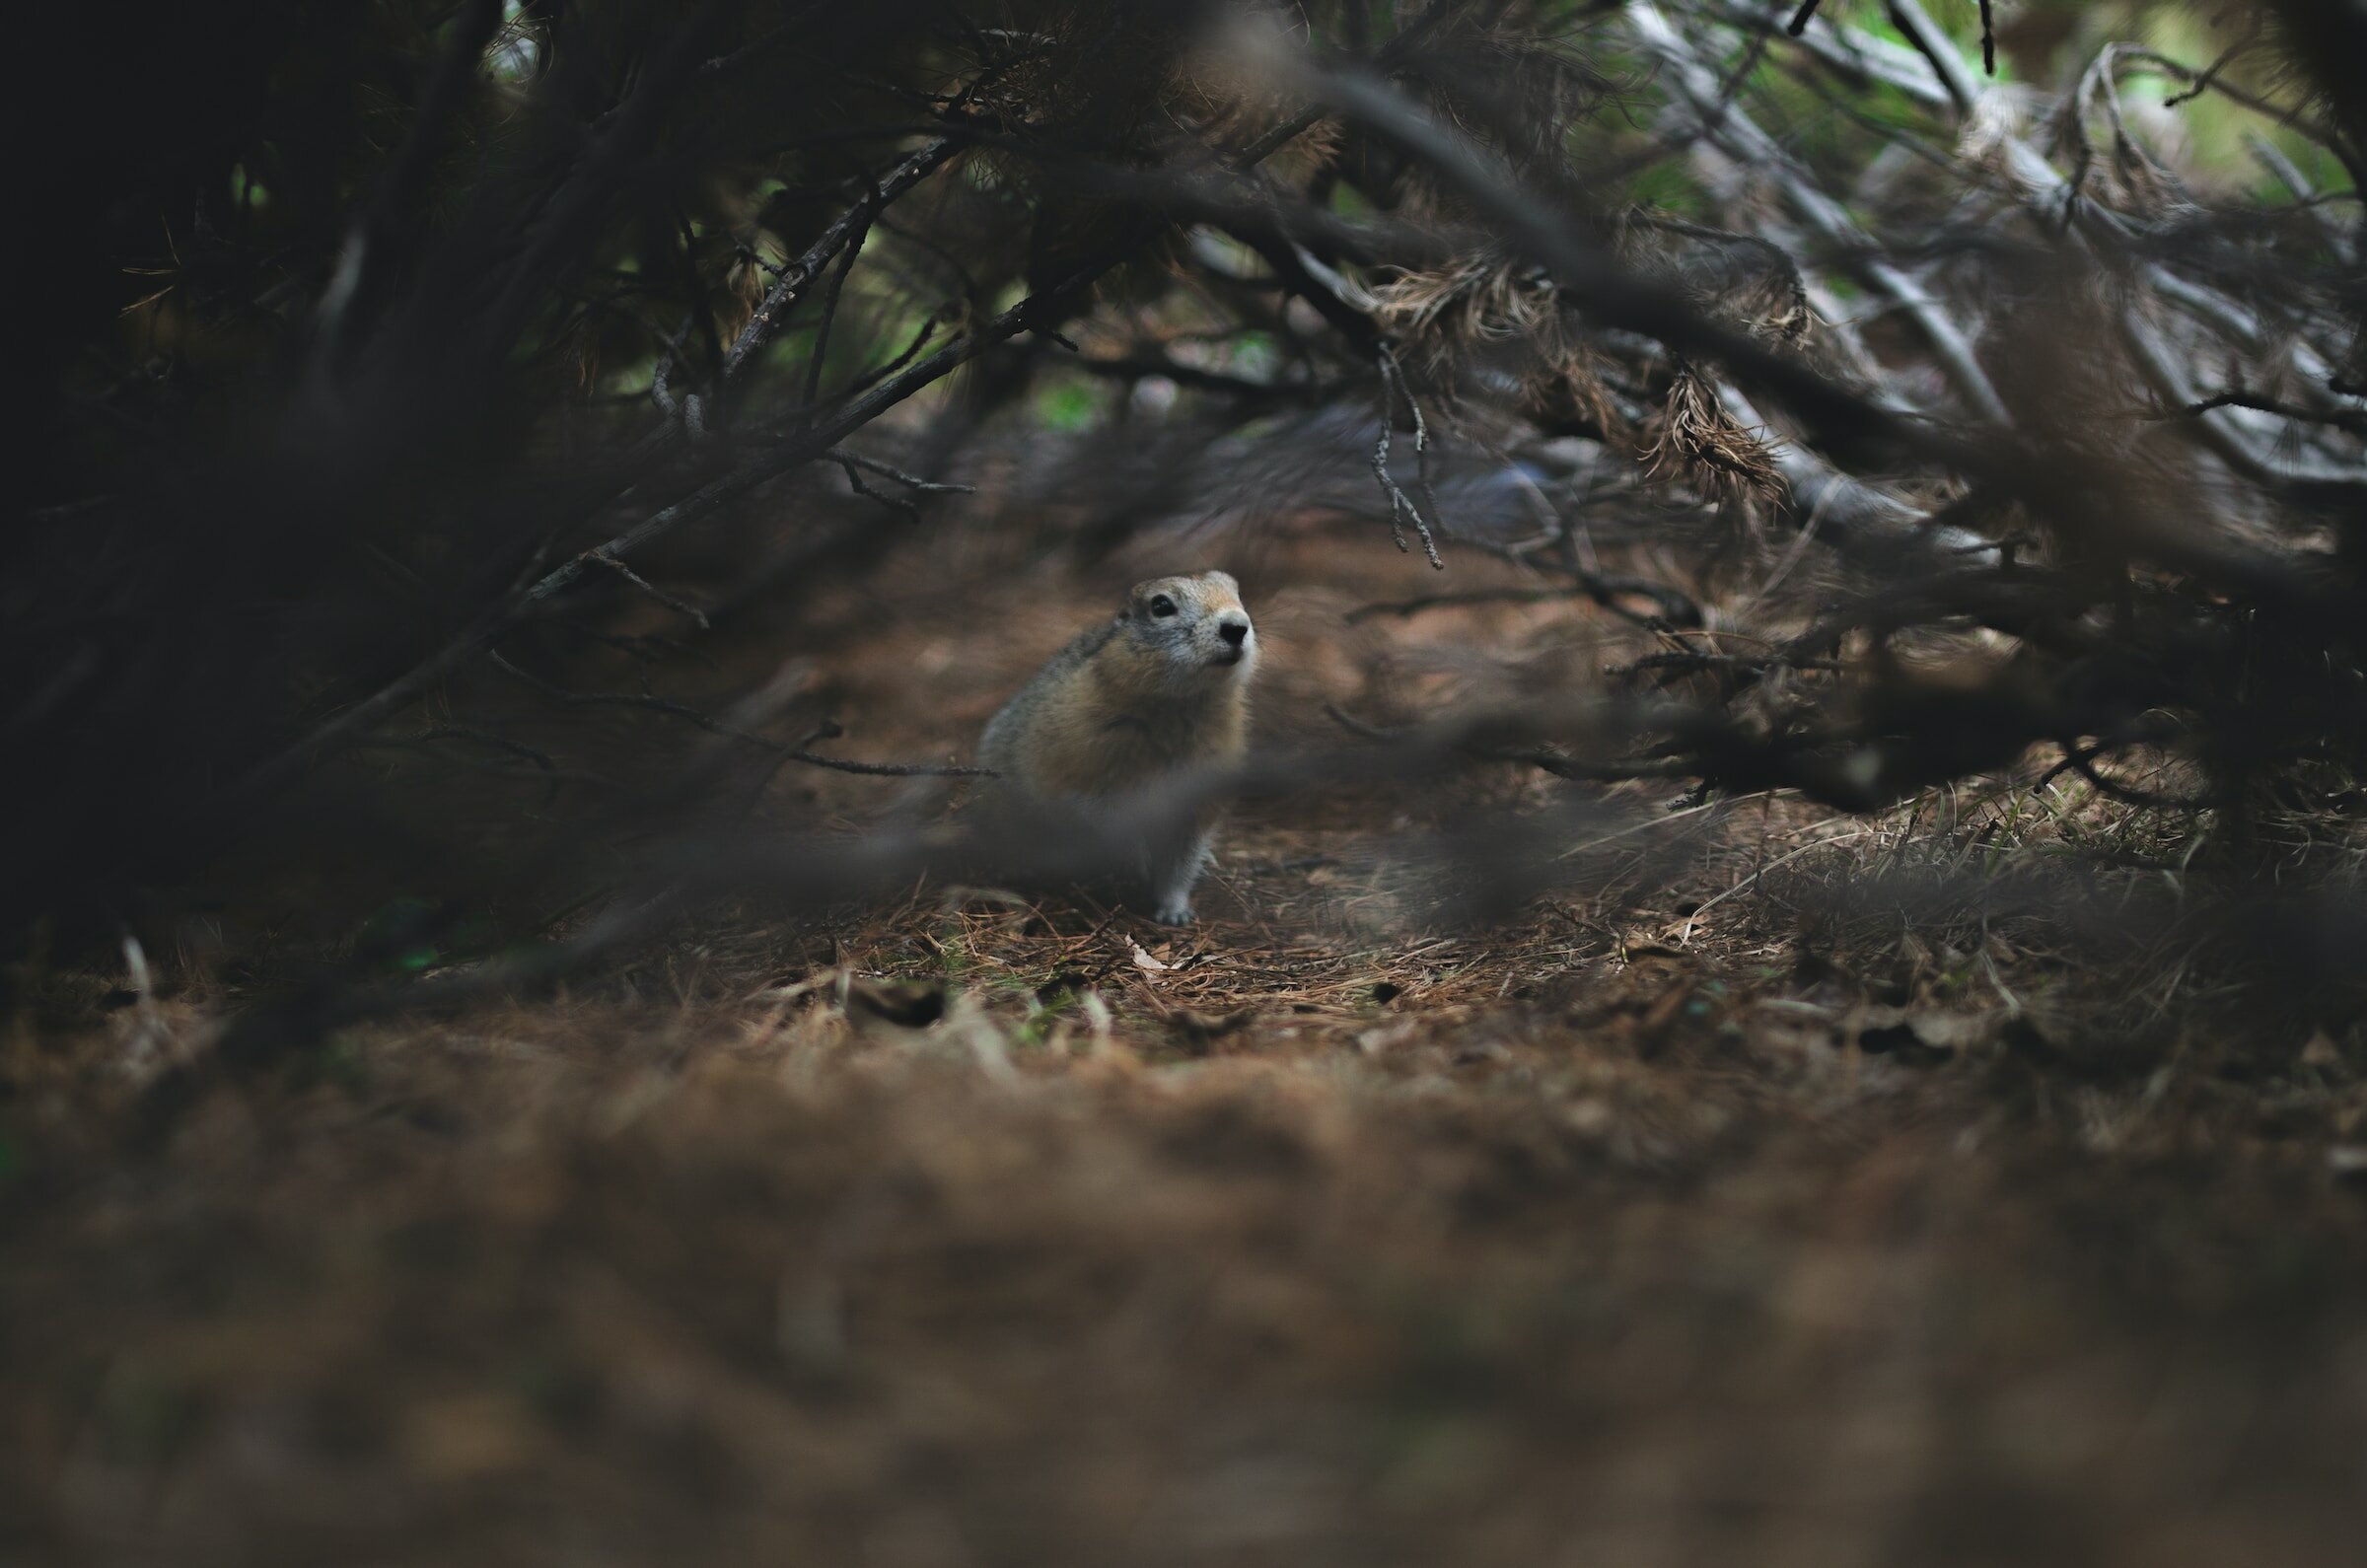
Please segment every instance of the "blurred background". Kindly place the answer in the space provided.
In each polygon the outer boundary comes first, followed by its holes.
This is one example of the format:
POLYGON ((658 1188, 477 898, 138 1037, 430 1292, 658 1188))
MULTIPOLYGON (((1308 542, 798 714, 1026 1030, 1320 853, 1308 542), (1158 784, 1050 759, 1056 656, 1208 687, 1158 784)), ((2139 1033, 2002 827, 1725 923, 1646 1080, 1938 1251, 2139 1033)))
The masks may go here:
POLYGON ((142 17, 52 5, 15 22, 30 182, 9 256, 22 414, 0 585, 0 1555, 12 1562, 1641 1563, 2337 1563, 2355 1556, 2367 1409, 2361 766, 2367 752, 2367 277, 2360 260, 2367 10, 2343 0, 2207 6, 1946 0, 1266 3, 258 0, 142 17), (1251 758, 1118 803, 1128 832, 1208 804, 1228 811, 1193 926, 1162 927, 1098 891, 1122 841, 980 828, 977 734, 1036 668, 1151 575, 1231 571, 1263 644, 1251 758))

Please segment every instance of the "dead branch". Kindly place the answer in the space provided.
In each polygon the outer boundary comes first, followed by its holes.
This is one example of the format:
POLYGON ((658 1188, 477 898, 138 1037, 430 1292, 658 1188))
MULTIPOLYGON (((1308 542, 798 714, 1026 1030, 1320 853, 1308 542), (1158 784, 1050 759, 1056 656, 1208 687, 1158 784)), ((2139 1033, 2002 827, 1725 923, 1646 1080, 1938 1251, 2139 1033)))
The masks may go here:
POLYGON ((737 380, 748 363, 774 335, 814 281, 840 251, 855 247, 880 211, 926 178, 958 152, 963 144, 952 136, 940 136, 912 152, 872 185, 871 192, 835 220, 806 250, 779 270, 775 281, 726 351, 721 375, 727 384, 737 380))
POLYGON ((1435 513, 1437 504, 1428 475, 1428 430, 1420 407, 1406 383, 1392 348, 1384 342, 1376 351, 1384 394, 1371 467, 1390 507, 1391 539, 1402 553, 1408 548, 1401 524, 1409 522, 1420 539, 1425 555, 1434 569, 1445 569, 1430 524, 1422 510, 1394 477, 1389 463, 1398 401, 1401 400, 1412 422, 1419 487, 1435 513))
MULTIPOLYGON (((1773 180, 1788 205, 1819 239, 1836 250, 1865 252, 1867 240, 1843 207, 1815 187, 1776 142, 1736 109, 1718 107, 1715 79, 1686 40, 1670 26, 1651 0, 1636 0, 1625 11, 1638 36, 1664 59, 1712 144, 1726 145, 1749 178, 1773 180)), ((1865 282, 1896 304, 1922 331, 1962 397, 1984 419, 2002 428, 2012 419, 1980 366, 1963 329, 1949 320, 1926 290, 1900 269, 1871 258, 1862 264, 1865 282)))

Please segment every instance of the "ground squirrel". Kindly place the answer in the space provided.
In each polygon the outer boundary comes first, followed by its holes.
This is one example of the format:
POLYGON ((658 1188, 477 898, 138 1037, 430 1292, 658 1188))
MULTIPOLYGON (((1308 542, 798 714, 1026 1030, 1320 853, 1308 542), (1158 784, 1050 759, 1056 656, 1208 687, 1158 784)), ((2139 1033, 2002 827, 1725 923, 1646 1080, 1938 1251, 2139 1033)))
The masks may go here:
MULTIPOLYGON (((982 735, 978 761, 1001 776, 997 789, 1036 803, 1078 809, 1143 787, 1170 773, 1237 760, 1247 748, 1248 686, 1259 658, 1255 632, 1232 576, 1213 571, 1137 583, 1116 617, 1078 636, 993 716, 982 735)), ((1205 814, 1167 840, 1143 846, 1138 867, 1159 920, 1176 925, 1191 920, 1190 893, 1208 858, 1214 817, 1205 814)))

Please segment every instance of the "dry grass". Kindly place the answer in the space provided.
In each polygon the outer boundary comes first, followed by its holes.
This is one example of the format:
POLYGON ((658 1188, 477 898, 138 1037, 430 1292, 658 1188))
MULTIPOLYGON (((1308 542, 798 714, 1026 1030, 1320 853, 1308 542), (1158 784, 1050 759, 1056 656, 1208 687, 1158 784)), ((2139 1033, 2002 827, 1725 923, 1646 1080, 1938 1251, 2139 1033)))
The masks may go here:
MULTIPOLYGON (((815 923, 721 917, 556 999, 342 1033, 296 1066, 206 1098, 160 1149, 127 1150, 114 1109, 135 1075, 201 1043, 234 988, 220 971, 142 1001, 116 975, 53 974, 9 1028, 0 1117, 0 1555, 12 1562, 735 1561, 895 1564, 1775 1562, 2328 1563, 2355 1556, 2367 1341, 2355 1146, 2367 1108, 2345 1021, 2287 1017, 2165 936, 2112 951, 2047 902, 2074 849, 2175 864, 2181 828, 2033 775, 1858 820, 1772 797, 1692 806, 1622 795, 1570 864, 1570 885, 1494 922, 1422 930, 1396 854, 1475 812, 1540 810, 1560 786, 1500 766, 1432 790, 1271 807, 1236 824, 1196 928, 1174 932, 1086 904, 940 889, 815 923), (1908 871, 2034 894, 1902 914, 1888 887, 1908 871)), ((953 755, 1003 693, 1144 560, 1013 593, 953 550, 749 640, 727 676, 794 665, 867 756, 953 755)), ((1566 606, 1484 606, 1347 628, 1344 610, 1403 586, 1318 578, 1286 538, 1238 563, 1270 639, 1269 742, 1322 734, 1327 700, 1384 719, 1485 696, 1491 681, 1571 682, 1631 651, 1617 623, 1566 606)), ((782 777, 766 808, 871 818, 894 786, 810 771, 782 777)))

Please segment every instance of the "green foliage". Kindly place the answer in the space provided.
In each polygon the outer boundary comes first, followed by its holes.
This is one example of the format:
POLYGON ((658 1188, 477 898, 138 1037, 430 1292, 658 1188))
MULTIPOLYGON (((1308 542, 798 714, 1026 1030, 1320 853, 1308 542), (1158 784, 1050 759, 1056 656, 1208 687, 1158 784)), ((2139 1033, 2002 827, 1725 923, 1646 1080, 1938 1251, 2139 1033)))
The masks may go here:
POLYGON ((1707 221, 1714 216, 1707 194, 1696 178, 1678 160, 1660 160, 1649 165, 1630 178, 1625 194, 1630 202, 1664 214, 1693 221, 1707 221))
POLYGON ((1078 382, 1068 382, 1047 387, 1036 396, 1035 409, 1040 423, 1047 429, 1065 433, 1080 432, 1091 428, 1097 423, 1108 398, 1101 389, 1078 382))

